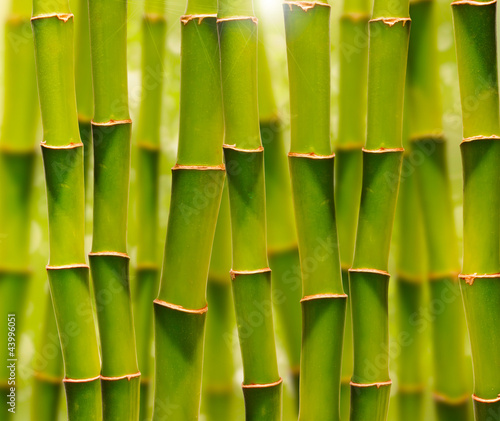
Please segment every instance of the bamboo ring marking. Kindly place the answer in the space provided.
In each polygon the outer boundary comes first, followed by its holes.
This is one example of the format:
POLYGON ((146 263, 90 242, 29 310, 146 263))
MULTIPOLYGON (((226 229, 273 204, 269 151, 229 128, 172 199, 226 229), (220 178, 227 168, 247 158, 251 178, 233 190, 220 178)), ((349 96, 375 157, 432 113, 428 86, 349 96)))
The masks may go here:
POLYGON ((59 265, 46 265, 46 270, 60 270, 73 269, 80 268, 89 269, 89 265, 88 265, 84 263, 75 263, 77 264, 59 265))
POLYGON ((204 307, 200 309, 188 309, 182 306, 170 303, 167 302, 159 299, 155 299, 153 302, 158 305, 178 311, 191 314, 205 314, 208 310, 208 304, 204 307))
POLYGON ((263 268, 254 270, 235 270, 231 269, 230 272, 231 279, 234 280, 237 276, 244 275, 249 275, 263 273, 271 272, 271 270, 269 267, 265 267, 267 268, 263 268))
POLYGON ((402 22, 404 27, 407 22, 411 23, 411 18, 407 17, 401 18, 403 17, 391 17, 393 18, 379 17, 381 18, 377 18, 369 20, 370 23, 377 22, 382 22, 390 27, 394 26, 397 22, 398 23, 402 22))
MULTIPOLYGON (((488 140, 500 140, 500 136, 493 134, 489 136, 480 135, 464 138, 463 139, 461 143, 462 144, 471 142, 475 141, 488 140)), ((484 4, 486 3, 481 3, 484 4)))
POLYGON ((306 153, 288 152, 288 157, 306 158, 311 159, 323 160, 332 159, 335 157, 335 153, 328 155, 320 155, 313 153, 315 152, 306 153))
POLYGON ((341 16, 340 19, 343 20, 349 20, 352 22, 363 22, 361 21, 368 22, 370 19, 370 14, 366 13, 350 12, 351 13, 346 13, 341 16))
POLYGON ((428 273, 426 278, 430 281, 439 281, 448 278, 458 278, 459 273, 458 271, 455 271, 451 272, 443 272, 441 273, 437 272, 433 273, 428 273))
POLYGON ((467 392, 463 395, 456 398, 453 398, 445 395, 438 392, 434 392, 433 395, 433 399, 437 401, 455 405, 463 403, 467 401, 470 397, 470 396, 467 392))
POLYGON ((254 16, 233 16, 231 17, 219 18, 217 19, 217 23, 220 23, 230 21, 248 20, 252 20, 254 22, 252 23, 258 24, 258 19, 254 16))
MULTIPOLYGON (((411 137, 409 140, 411 142, 417 142, 431 140, 438 142, 444 142, 445 138, 443 133, 429 133, 427 134, 419 135, 411 137)), ((419 0, 416 2, 433 1, 431 0, 419 0)))
POLYGON ((49 145, 44 141, 43 140, 40 144, 42 148, 58 150, 65 150, 78 148, 84 146, 82 142, 76 143, 71 143, 67 145, 58 146, 54 145, 49 145))
POLYGON ((146 142, 138 142, 137 145, 138 148, 150 151, 156 152, 161 150, 161 146, 146 142))
POLYGON ((99 252, 91 252, 90 251, 89 256, 109 256, 122 257, 127 259, 131 259, 130 258, 127 253, 112 251, 101 251, 99 252))
POLYGON ((304 302, 316 300, 321 299, 327 299, 344 298, 348 298, 347 294, 326 293, 322 293, 324 294, 317 294, 305 296, 300 300, 301 303, 304 302))
POLYGON ((16 155, 26 155, 28 156, 34 154, 36 151, 35 147, 31 147, 25 148, 16 149, 14 148, 9 145, 4 144, 0 144, 0 152, 1 154, 16 155))
POLYGON ((321 6, 331 8, 331 6, 327 3, 322 2, 318 1, 285 1, 284 0, 283 5, 288 5, 291 11, 294 5, 299 7, 305 12, 306 12, 311 9, 312 9, 316 6, 321 6))
POLYGON ((392 380, 388 380, 388 381, 381 382, 367 383, 356 383, 352 381, 350 383, 351 386, 355 387, 364 388, 373 387, 377 387, 377 389, 381 387, 388 386, 392 385, 392 380))
POLYGON ((472 394, 472 399, 478 402, 485 403, 495 403, 500 402, 500 393, 497 398, 489 399, 487 399, 481 398, 474 394, 472 394))
POLYGON ((404 148, 382 148, 374 150, 370 150, 365 148, 362 148, 362 151, 368 153, 387 153, 400 152, 404 152, 404 148))
POLYGON ((55 17, 65 23, 67 22, 75 16, 71 13, 51 13, 47 14, 42 14, 31 17, 31 21, 33 21, 41 19, 53 18, 55 17))
POLYGON ((491 279, 500 278, 500 273, 490 274, 479 274, 476 273, 472 274, 460 274, 457 276, 461 279, 465 280, 465 282, 469 285, 473 285, 475 279, 491 279))
MULTIPOLYGON (((415 384, 401 385, 401 383, 398 387, 398 392, 407 394, 418 393, 424 392, 426 389, 426 385, 424 384, 415 384)), ((417 0, 420 1, 425 1, 423 0, 417 0)), ((427 1, 429 0, 424 0, 427 1)))
POLYGON ((160 268, 160 266, 155 263, 141 263, 136 265, 136 271, 155 270, 159 270, 160 268))
POLYGON ((257 389, 274 387, 280 385, 283 381, 283 380, 280 376, 280 378, 278 381, 270 383, 264 384, 250 384, 248 385, 242 384, 242 388, 245 389, 257 389))
POLYGON ((87 383, 98 380, 102 377, 99 374, 98 376, 90 378, 82 379, 77 379, 65 378, 63 379, 63 383, 87 383))
POLYGON ((363 148, 363 143, 348 143, 346 144, 337 144, 335 148, 336 152, 340 152, 347 151, 345 152, 352 151, 361 151, 363 148))
POLYGON ((143 20, 150 22, 165 22, 166 20, 166 19, 163 15, 156 13, 144 13, 143 18, 143 20))
POLYGON ((126 379, 130 382, 133 378, 137 378, 141 376, 141 372, 139 370, 139 372, 132 374, 120 376, 106 377, 108 376, 100 376, 100 379, 106 381, 117 381, 121 380, 126 379))
POLYGON ((200 25, 205 18, 217 18, 217 14, 193 14, 191 15, 185 15, 181 16, 180 21, 182 24, 186 25, 192 20, 198 19, 198 25, 200 25))
POLYGON ((239 152, 252 153, 259 153, 264 151, 264 150, 263 146, 259 146, 258 148, 254 149, 249 149, 237 148, 236 145, 232 145, 224 144, 223 147, 225 149, 229 149, 234 150, 239 152))
POLYGON ((225 171, 225 165, 223 164, 218 165, 214 166, 192 165, 183 165, 175 164, 175 166, 171 168, 172 171, 179 170, 190 170, 207 171, 212 170, 225 171))
POLYGON ((60 384, 63 382, 63 378, 61 377, 52 376, 48 374, 37 371, 33 372, 33 377, 38 380, 44 382, 52 384, 60 384))
POLYGON ((119 125, 132 124, 132 120, 130 119, 125 119, 123 120, 110 120, 106 122, 95 122, 93 119, 90 123, 94 126, 112 126, 119 125))
POLYGON ((483 2, 468 0, 458 0, 460 1, 455 1, 451 3, 451 6, 462 5, 481 6, 496 4, 497 0, 493 0, 488 2, 483 2))
POLYGON ((403 282, 413 284, 418 284, 423 283, 426 277, 424 273, 420 276, 418 275, 414 275, 406 274, 400 271, 395 274, 395 278, 397 278, 399 282, 403 282))
POLYGON ((390 277, 390 273, 386 271, 377 269, 369 268, 351 268, 350 267, 349 272, 369 273, 379 274, 382 275, 390 277))
POLYGON ((28 267, 28 268, 0 267, 0 274, 20 275, 30 275, 33 273, 32 269, 28 267))

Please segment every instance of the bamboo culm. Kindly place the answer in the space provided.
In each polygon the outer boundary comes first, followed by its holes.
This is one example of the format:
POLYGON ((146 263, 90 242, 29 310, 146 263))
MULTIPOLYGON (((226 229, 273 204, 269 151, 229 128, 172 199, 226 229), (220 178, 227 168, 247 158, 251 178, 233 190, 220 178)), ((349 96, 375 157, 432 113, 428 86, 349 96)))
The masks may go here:
POLYGON ((263 25, 258 25, 258 96, 260 127, 260 131, 264 152, 265 180, 266 193, 267 239, 269 265, 273 275, 272 290, 273 303, 283 334, 284 343, 289 365, 289 376, 292 381, 292 393, 298 409, 299 395, 299 382, 301 339, 301 310, 300 306, 301 288, 300 260, 299 256, 293 208, 290 178, 284 144, 284 125, 278 112, 273 86, 263 30, 263 25))
POLYGON ((0 315, 3 321, 0 331, 3 346, 0 353, 3 363, 0 372, 0 392, 4 398, 0 407, 0 411, 7 417, 13 415, 9 410, 10 378, 10 371, 6 362, 13 357, 9 356, 8 341, 17 338, 23 329, 26 292, 31 278, 29 267, 30 205, 35 159, 35 133, 38 121, 37 108, 37 94, 33 42, 30 26, 31 0, 12 1, 9 14, 5 23, 4 36, 5 53, 4 58, 4 99, 2 129, 0 141, 0 175, 2 182, 0 193, 0 315), (10 315, 14 315, 15 320, 10 315))
POLYGON ((168 223, 162 274, 158 298, 154 301, 156 362, 155 367, 155 392, 153 420, 160 421, 168 415, 169 420, 197 420, 199 416, 207 299, 206 295, 208 270, 225 176, 222 157, 223 123, 218 43, 216 17, 217 1, 189 0, 185 15, 181 17, 182 39, 180 117, 180 125, 177 162, 173 169, 171 203, 168 223))
POLYGON ((134 310, 139 368, 142 374, 140 393, 140 420, 149 419, 149 399, 151 390, 153 365, 151 354, 153 331, 153 307, 151 303, 157 295, 160 271, 157 251, 158 237, 158 205, 160 142, 160 127, 163 85, 162 70, 164 65, 166 29, 165 3, 149 0, 145 4, 145 10, 142 19, 142 94, 137 137, 137 182, 138 188, 137 213, 138 227, 136 279, 134 293, 134 310), (150 82, 150 71, 158 72, 159 77, 153 86, 150 82))
POLYGON ((455 227, 450 181, 448 174, 445 139, 442 133, 442 108, 439 82, 437 48, 437 30, 435 2, 410 2, 410 15, 412 19, 412 33, 410 38, 407 80, 407 100, 409 119, 409 153, 403 166, 405 173, 415 169, 407 178, 416 177, 416 185, 418 204, 422 210, 426 248, 427 273, 426 277, 429 282, 429 303, 441 302, 442 311, 434 312, 431 333, 433 354, 433 390, 435 411, 439 421, 469 420, 470 400, 466 375, 467 361, 465 355, 465 320, 457 274, 459 269, 458 242, 455 227))
POLYGON ((282 5, 284 11, 290 86, 291 143, 289 160, 302 275, 302 343, 300 373, 300 400, 299 421, 326 420, 335 421, 340 419, 340 392, 342 349, 347 297, 343 289, 336 225, 334 198, 334 159, 330 142, 330 5, 326 3, 286 2, 282 5))
MULTIPOLYGON (((343 13, 340 19, 340 39, 339 126, 338 140, 335 150, 335 199, 340 253, 344 290, 349 297, 350 292, 348 270, 352 264, 361 190, 362 172, 362 149, 366 135, 367 80, 368 54, 368 42, 358 43, 360 35, 368 41, 368 25, 371 2, 367 0, 344 1, 343 13)), ((342 366, 341 389, 341 419, 348 420, 350 411, 350 383, 353 367, 353 353, 350 302, 348 298, 346 317, 342 366)))
POLYGON ((42 145, 48 203, 50 260, 47 269, 59 334, 64 358, 66 399, 69 420, 102 420, 100 391, 99 358, 89 287, 89 269, 85 262, 84 243, 84 188, 83 147, 79 134, 75 93, 75 78, 73 56, 73 18, 67 0, 54 2, 34 1, 32 23, 35 41, 35 53, 44 138, 42 145))
POLYGON ((497 213, 500 208, 500 134, 496 33, 496 0, 487 2, 465 1, 452 2, 452 6, 463 121, 463 140, 461 145, 464 193, 464 215, 463 262, 460 283, 470 339, 474 372, 474 412, 476 421, 486 421, 500 412, 500 336, 497 331, 500 320, 500 308, 498 304, 500 297, 500 220, 497 213))
POLYGON ((232 242, 232 287, 243 366, 244 378, 242 387, 245 401, 246 421, 281 421, 282 380, 278 374, 271 291, 271 276, 267 254, 265 190, 263 149, 260 136, 257 87, 257 20, 254 15, 252 0, 233 1, 223 0, 218 3, 218 23, 225 132, 224 154, 227 170, 231 218, 232 242), (255 323, 255 314, 259 319, 259 323, 255 323))
POLYGON ((129 282, 129 260, 126 240, 130 167, 130 147, 131 123, 128 106, 127 69, 127 0, 89 0, 90 37, 94 100, 94 113, 92 124, 94 163, 93 233, 92 248, 89 257, 95 296, 96 310, 99 326, 101 358, 101 381, 103 405, 103 418, 107 420, 134 421, 138 419, 140 378, 137 361, 135 336, 129 282))
POLYGON ((351 421, 371 420, 383 421, 387 418, 391 381, 389 375, 388 334, 388 287, 390 275, 387 271, 390 245, 400 178, 403 151, 402 146, 402 117, 410 23, 408 0, 395 1, 375 0, 373 15, 369 23, 368 105, 367 110, 367 138, 363 153, 363 174, 360 207, 353 264, 349 272, 354 354, 354 365, 351 383, 351 421))

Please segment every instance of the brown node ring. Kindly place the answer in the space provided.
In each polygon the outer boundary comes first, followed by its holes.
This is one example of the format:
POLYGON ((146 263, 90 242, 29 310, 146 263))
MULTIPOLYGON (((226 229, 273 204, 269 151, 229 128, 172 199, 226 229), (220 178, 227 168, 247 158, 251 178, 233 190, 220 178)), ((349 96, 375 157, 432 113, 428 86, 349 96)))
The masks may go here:
POLYGON ((350 383, 351 386, 360 388, 377 387, 378 390, 381 387, 388 386, 392 385, 392 380, 388 380, 388 381, 381 382, 367 383, 356 383, 352 381, 350 383))
POLYGON ((301 303, 304 302, 322 299, 327 299, 348 298, 347 294, 327 293, 323 293, 321 294, 317 294, 304 296, 300 301, 301 303))
POLYGON ((411 24, 411 18, 407 17, 401 18, 403 17, 390 17, 388 18, 382 17, 378 18, 372 19, 368 22, 372 23, 375 22, 382 22, 386 25, 390 26, 391 27, 398 23, 402 22, 404 27, 405 26, 407 22, 411 24))
POLYGON ((469 285, 473 285, 474 281, 477 279, 493 279, 500 278, 500 273, 490 274, 479 274, 475 273, 473 274, 460 274, 457 276, 461 279, 465 280, 465 282, 469 285))
POLYGON ((90 251, 89 256, 109 256, 120 257, 128 259, 130 259, 130 258, 127 253, 112 251, 101 251, 99 252, 91 252, 90 251))
POLYGON ((181 16, 180 20, 182 24, 186 25, 191 21, 197 19, 198 21, 198 25, 200 25, 204 19, 209 18, 217 18, 217 14, 193 14, 191 15, 185 15, 181 16))
POLYGON ((264 151, 264 150, 263 146, 259 146, 258 148, 254 149, 249 149, 237 148, 236 145, 234 145, 224 144, 223 147, 225 149, 229 149, 234 150, 239 152, 252 153, 259 153, 264 151))
POLYGON ((106 381, 117 381, 126 379, 130 382, 133 378, 137 378, 141 376, 141 372, 139 370, 139 372, 132 374, 120 376, 106 377, 108 376, 100 376, 100 379, 106 381))
POLYGON ((316 6, 321 6, 330 8, 331 6, 327 3, 322 2, 318 1, 286 1, 282 3, 284 4, 282 5, 288 5, 291 11, 294 5, 299 7, 305 12, 306 12, 311 9, 312 9, 316 6))
POLYGON ((132 120, 130 119, 125 119, 123 120, 110 120, 106 122, 95 122, 93 119, 90 123, 94 126, 114 126, 119 125, 132 124, 132 120))
POLYGON ((478 402, 492 404, 490 403, 495 403, 500 402, 500 393, 497 397, 497 398, 490 399, 486 399, 478 397, 477 395, 473 394, 472 397, 473 400, 478 402))
POLYGON ((172 171, 179 170, 190 170, 207 171, 212 170, 225 171, 225 165, 223 164, 218 165, 214 166, 194 165, 183 165, 175 164, 175 166, 171 168, 172 171))
POLYGON ((382 270, 370 268, 351 268, 350 267, 349 272, 369 273, 379 274, 382 275, 390 277, 390 276, 389 272, 382 270))
MULTIPOLYGON (((461 144, 477 141, 486 140, 500 140, 500 136, 493 134, 489 136, 480 135, 463 138, 461 144)), ((485 4, 487 3, 483 3, 481 4, 485 4)), ((487 4, 491 4, 493 3, 489 3, 487 4)))
POLYGON ((455 1, 451 3, 451 6, 463 5, 480 6, 485 6, 494 4, 498 1, 497 0, 493 0, 488 2, 483 2, 467 0, 458 0, 460 1, 455 1))
POLYGON ((370 14, 366 13, 352 12, 348 12, 350 13, 345 13, 339 18, 342 20, 348 20, 355 23, 358 22, 368 22, 370 19, 370 14))
POLYGON ((456 398, 453 398, 446 395, 441 394, 437 392, 433 392, 433 399, 436 401, 445 403, 455 405, 461 404, 467 401, 470 397, 471 396, 467 393, 463 395, 456 398))
POLYGON ((49 145, 44 141, 41 142, 41 147, 47 149, 62 150, 75 149, 84 146, 82 142, 76 143, 71 143, 67 145, 57 146, 53 145, 49 145))
POLYGON ((43 19, 54 18, 54 17, 64 22, 65 23, 67 22, 75 16, 71 13, 49 13, 47 14, 42 14, 31 17, 31 21, 33 21, 43 19))
POLYGON ((201 315, 207 313, 208 309, 208 304, 203 307, 204 308, 198 309, 188 309, 180 305, 178 305, 164 301, 159 299, 155 299, 153 302, 158 305, 178 311, 190 314, 197 314, 201 315))
POLYGON ((46 265, 46 270, 60 270, 73 269, 80 268, 89 269, 89 265, 88 265, 84 263, 75 263, 77 264, 59 265, 46 265))
POLYGON ((217 19, 217 23, 220 23, 230 21, 231 21, 252 20, 257 26, 258 22, 258 19, 254 16, 234 16, 230 17, 222 18, 217 19))
POLYGON ((306 153, 288 152, 288 157, 306 158, 310 159, 323 160, 332 159, 335 157, 335 153, 328 155, 320 155, 313 153, 315 152, 306 153))
POLYGON ((99 374, 98 376, 90 378, 82 379, 77 379, 65 378, 63 379, 63 383, 87 383, 98 380, 102 377, 99 374))
POLYGON ((245 385, 247 384, 242 384, 242 388, 245 389, 254 389, 269 388, 277 386, 281 384, 282 384, 283 381, 281 377, 280 378, 278 381, 270 383, 264 384, 251 384, 245 385))
POLYGON ((362 151, 368 153, 387 153, 400 152, 404 152, 404 148, 380 148, 375 150, 371 150, 364 148, 362 148, 362 151))
POLYGON ((265 267, 267 268, 263 268, 254 270, 235 270, 231 269, 230 271, 230 275, 232 280, 235 280, 236 277, 242 275, 249 275, 263 273, 271 272, 271 270, 269 267, 265 267))

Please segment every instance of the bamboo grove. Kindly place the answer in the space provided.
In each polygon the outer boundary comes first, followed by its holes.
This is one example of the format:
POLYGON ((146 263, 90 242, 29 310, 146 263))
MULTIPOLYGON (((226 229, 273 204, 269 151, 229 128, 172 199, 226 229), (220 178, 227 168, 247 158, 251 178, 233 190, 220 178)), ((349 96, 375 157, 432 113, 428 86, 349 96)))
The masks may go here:
POLYGON ((8 0, 0 8, 3 29, 0 149, 0 358, 1 421, 165 421, 492 421, 500 418, 500 127, 496 0, 344 0, 340 3, 326 0, 8 0))

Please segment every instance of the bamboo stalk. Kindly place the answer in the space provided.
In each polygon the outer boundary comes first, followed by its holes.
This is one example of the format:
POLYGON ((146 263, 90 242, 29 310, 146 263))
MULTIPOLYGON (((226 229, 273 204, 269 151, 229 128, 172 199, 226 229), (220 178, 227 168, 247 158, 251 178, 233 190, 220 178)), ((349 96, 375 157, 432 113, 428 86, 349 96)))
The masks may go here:
POLYGON ((497 213, 500 208, 500 144, 499 139, 500 129, 496 43, 496 1, 486 2, 458 1, 452 3, 463 120, 463 141, 461 145, 464 187, 464 246, 462 271, 460 282, 470 338, 474 371, 474 409, 476 421, 490 420, 492 414, 499 414, 500 408, 500 336, 496 334, 500 320, 500 290, 498 286, 500 274, 500 220, 497 213))
POLYGON ((274 307, 277 312, 283 332, 285 348, 287 354, 290 370, 289 374, 292 381, 294 396, 298 409, 301 335, 301 311, 300 307, 301 287, 300 262, 293 209, 292 196, 289 171, 286 158, 283 135, 284 125, 278 112, 273 87, 264 36, 263 25, 258 25, 258 97, 261 139, 265 151, 264 156, 266 196, 266 209, 268 233, 267 238, 269 265, 273 274, 272 290, 274 307))
POLYGON ((234 400, 233 385, 234 369, 232 347, 228 338, 232 338, 231 333, 235 327, 234 314, 229 273, 231 265, 230 217, 228 191, 226 185, 223 193, 214 240, 209 272, 207 296, 211 310, 207 313, 206 340, 204 359, 203 398, 203 407, 207 421, 234 421, 234 400))
POLYGON ((5 51, 4 60, 4 109, 0 142, 0 176, 2 180, 2 187, 0 191, 0 303, 2 323, 0 333, 2 338, 0 380, 0 392, 3 398, 0 410, 7 417, 11 415, 8 396, 13 386, 7 361, 13 357, 9 355, 8 343, 9 337, 19 344, 21 331, 23 327, 26 291, 31 277, 29 266, 30 205, 35 159, 34 141, 38 118, 36 104, 36 83, 33 44, 30 27, 31 2, 26 0, 12 2, 4 28, 5 33, 4 38, 5 51), (15 330, 9 330, 9 314, 15 315, 15 330))
POLYGON ((410 176, 417 175, 417 183, 423 214, 427 252, 430 305, 439 305, 439 311, 433 311, 432 333, 433 353, 434 403, 438 420, 467 420, 469 416, 469 402, 466 373, 464 312, 461 301, 457 274, 459 265, 457 236, 455 230, 451 190, 446 159, 446 144, 442 132, 442 110, 438 71, 437 44, 435 5, 434 1, 410 3, 410 14, 414 23, 410 41, 408 67, 408 112, 411 116, 409 132, 411 154, 406 168, 415 169, 410 176))
POLYGON ((330 134, 330 5, 322 2, 283 2, 284 11, 290 87, 291 143, 289 159, 302 274, 302 347, 300 371, 300 400, 299 421, 340 420, 340 388, 342 349, 347 297, 343 289, 336 226, 334 198, 334 156, 331 151, 330 134))
POLYGON ((190 0, 187 5, 186 14, 181 17, 181 29, 182 33, 180 126, 177 163, 173 170, 171 203, 160 290, 154 306, 155 316, 155 336, 156 356, 154 421, 164 420, 167 415, 169 420, 198 420, 200 406, 205 320, 207 309, 206 287, 212 247, 225 176, 222 154, 223 127, 218 44, 215 1, 190 0))
POLYGON ((85 262, 84 249, 84 196, 83 145, 79 137, 75 92, 75 80, 73 56, 73 18, 67 0, 54 2, 34 1, 32 23, 35 40, 35 52, 44 137, 42 144, 48 203, 50 260, 47 268, 58 328, 61 344, 65 367, 65 385, 69 420, 101 420, 99 372, 99 358, 89 289, 88 268, 85 262))
POLYGON ((153 375, 151 353, 153 330, 153 307, 151 303, 154 299, 158 289, 160 270, 157 257, 158 229, 158 196, 160 145, 160 135, 163 80, 162 76, 154 79, 154 85, 151 81, 151 71, 161 75, 164 65, 166 29, 165 6, 162 2, 148 0, 145 4, 145 10, 142 19, 142 95, 137 138, 137 152, 138 156, 137 179, 138 188, 137 209, 138 230, 136 284, 134 309, 139 367, 142 374, 140 400, 140 420, 150 419, 148 412, 149 399, 153 375))
MULTIPOLYGON (((336 147, 335 182, 335 197, 338 225, 338 232, 343 283, 346 294, 350 294, 348 270, 352 264, 361 190, 362 172, 362 149, 366 135, 366 126, 368 47, 368 22, 370 18, 370 2, 366 0, 353 0, 344 2, 343 12, 340 21, 340 72, 339 95, 339 133, 336 147)), ((348 420, 350 411, 350 383, 353 367, 352 329, 351 322, 350 301, 348 300, 345 326, 341 384, 341 419, 348 420)))
POLYGON ((92 122, 94 161, 94 201, 92 250, 89 257, 94 289, 100 336, 102 368, 101 377, 103 404, 103 417, 107 420, 137 420, 139 415, 139 399, 140 373, 137 366, 136 345, 129 285, 129 260, 126 241, 130 163, 130 145, 131 123, 128 106, 126 49, 127 33, 127 0, 89 0, 90 33, 94 95, 94 116, 92 122))
POLYGON ((281 420, 281 409, 282 381, 278 373, 273 317, 271 289, 271 274, 268 263, 266 239, 266 216, 263 148, 261 142, 259 124, 257 85, 257 20, 254 16, 252 0, 233 1, 221 0, 218 5, 218 22, 225 131, 224 153, 227 167, 232 236, 232 285, 240 345, 243 363, 244 378, 242 387, 245 400, 246 420, 281 420))
POLYGON ((388 260, 391 236, 399 184, 403 151, 402 146, 402 116, 410 22, 408 0, 395 1, 375 0, 373 15, 369 25, 368 106, 367 139, 363 154, 363 175, 360 208, 353 266, 350 270, 350 283, 354 354, 354 365, 351 386, 351 421, 365 420, 384 421, 387 417, 391 382, 389 377, 388 328, 388 260))

